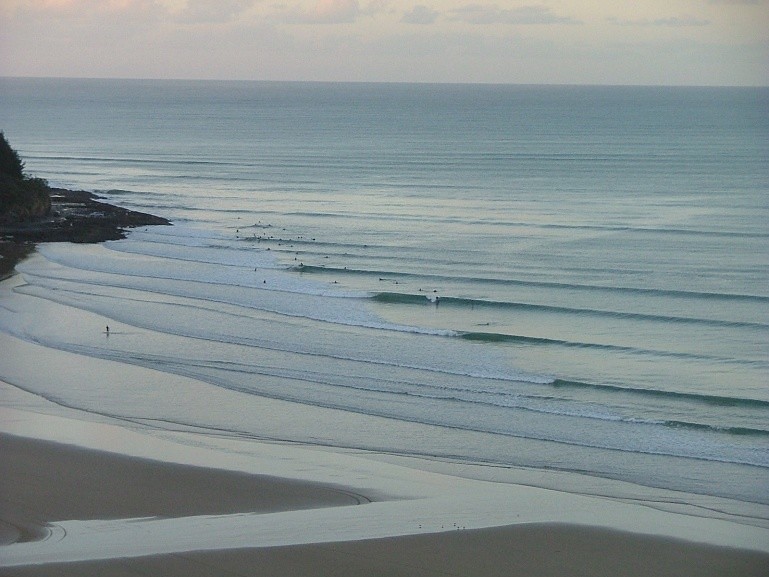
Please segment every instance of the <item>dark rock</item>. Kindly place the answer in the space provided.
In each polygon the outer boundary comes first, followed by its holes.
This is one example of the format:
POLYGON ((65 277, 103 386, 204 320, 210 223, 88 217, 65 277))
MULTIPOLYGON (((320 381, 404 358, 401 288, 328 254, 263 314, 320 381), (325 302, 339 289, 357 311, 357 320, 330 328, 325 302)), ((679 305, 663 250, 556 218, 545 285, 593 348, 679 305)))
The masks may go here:
POLYGON ((96 243, 124 238, 128 228, 152 225, 171 225, 167 219, 149 214, 133 211, 98 201, 96 195, 89 192, 50 188, 51 210, 47 216, 30 221, 13 223, 4 222, 0 224, 0 280, 12 274, 13 267, 34 250, 34 244, 40 242, 59 242, 96 243))
POLYGON ((51 188, 51 210, 49 216, 29 222, 0 225, 0 238, 21 242, 65 242, 94 243, 125 238, 125 229, 150 225, 171 225, 168 220, 154 215, 133 211, 99 201, 97 196, 88 192, 51 188))

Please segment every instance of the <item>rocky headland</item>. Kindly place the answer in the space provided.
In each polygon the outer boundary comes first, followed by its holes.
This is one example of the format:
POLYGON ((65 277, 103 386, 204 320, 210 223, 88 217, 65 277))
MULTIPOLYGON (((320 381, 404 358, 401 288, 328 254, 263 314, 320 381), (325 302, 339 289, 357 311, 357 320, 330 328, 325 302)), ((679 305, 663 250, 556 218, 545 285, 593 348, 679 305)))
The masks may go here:
POLYGON ((171 225, 167 219, 149 214, 130 210, 103 202, 95 194, 85 191, 76 191, 50 187, 51 208, 47 215, 23 222, 0 222, 0 279, 8 276, 17 262, 32 251, 36 242, 60 242, 93 243, 124 238, 127 229, 150 225, 171 225))

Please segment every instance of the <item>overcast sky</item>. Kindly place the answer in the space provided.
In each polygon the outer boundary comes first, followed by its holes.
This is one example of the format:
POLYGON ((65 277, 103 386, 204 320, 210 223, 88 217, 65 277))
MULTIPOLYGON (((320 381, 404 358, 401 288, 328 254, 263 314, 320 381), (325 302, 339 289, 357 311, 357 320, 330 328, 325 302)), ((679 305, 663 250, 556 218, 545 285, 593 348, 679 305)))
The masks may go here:
POLYGON ((192 0, 0 0, 0 76, 31 76, 293 80, 464 82, 590 84, 769 85, 769 0, 192 0))

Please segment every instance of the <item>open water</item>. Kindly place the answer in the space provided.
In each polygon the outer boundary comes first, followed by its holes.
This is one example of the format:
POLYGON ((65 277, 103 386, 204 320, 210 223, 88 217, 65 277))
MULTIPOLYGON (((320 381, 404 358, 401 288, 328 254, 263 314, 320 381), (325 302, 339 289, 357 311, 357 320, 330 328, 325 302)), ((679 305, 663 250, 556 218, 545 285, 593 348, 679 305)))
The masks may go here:
POLYGON ((578 87, 0 79, 0 128, 25 160, 28 172, 61 186, 96 191, 115 204, 171 218, 175 225, 136 230, 125 240, 96 246, 46 245, 20 268, 25 282, 0 309, 0 330, 46 346, 195 377, 212 385, 210 396, 165 405, 161 394, 110 391, 110 398, 41 384, 37 392, 62 404, 160 427, 189 427, 224 434, 285 439, 497 465, 563 470, 757 503, 769 501, 769 88, 578 87), (252 419, 248 407, 265 397, 339 410, 333 426, 252 419), (85 312, 104 315, 113 329, 109 338, 81 321, 85 312), (238 394, 243 411, 220 411, 218 391, 238 394), (371 418, 372 428, 349 425, 343 415, 371 418))

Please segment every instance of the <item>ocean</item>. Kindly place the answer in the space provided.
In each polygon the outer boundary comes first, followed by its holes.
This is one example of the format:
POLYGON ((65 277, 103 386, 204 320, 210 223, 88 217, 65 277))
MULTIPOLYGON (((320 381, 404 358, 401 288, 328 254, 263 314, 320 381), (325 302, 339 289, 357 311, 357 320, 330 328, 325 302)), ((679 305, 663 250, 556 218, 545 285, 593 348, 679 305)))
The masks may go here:
MULTIPOLYGON (((61 405, 150 430, 193 430, 204 434, 288 441, 498 467, 567 472, 749 503, 769 502, 769 88, 692 88, 166 81, 2 78, 0 82, 0 128, 25 161, 27 172, 58 186, 95 191, 114 204, 170 218, 174 226, 136 229, 124 240, 95 245, 47 244, 19 267, 23 281, 0 300, 0 331, 38 345, 195 378, 207 385, 193 394, 145 387, 58 387, 56 382, 25 383, 26 389, 61 405), (267 399, 302 411, 261 411, 267 399)), ((0 363, 0 379, 14 381, 0 363)))

